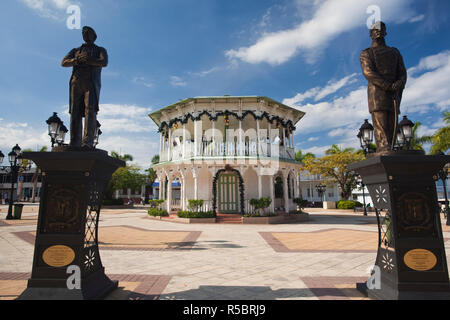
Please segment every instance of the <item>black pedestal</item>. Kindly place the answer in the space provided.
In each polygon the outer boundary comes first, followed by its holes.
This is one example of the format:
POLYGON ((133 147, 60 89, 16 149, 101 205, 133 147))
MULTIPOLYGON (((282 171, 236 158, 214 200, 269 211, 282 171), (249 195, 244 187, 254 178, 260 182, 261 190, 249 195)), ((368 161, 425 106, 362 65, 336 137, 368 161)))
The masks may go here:
POLYGON ((377 213, 379 232, 379 243, 378 252, 375 264, 379 273, 379 289, 375 286, 368 287, 364 284, 357 284, 358 290, 367 292, 368 296, 377 299, 450 299, 450 288, 448 271, 434 176, 450 161, 450 156, 427 156, 415 153, 408 154, 402 153, 386 156, 376 156, 350 166, 350 168, 360 174, 364 183, 368 188, 377 213))
POLYGON ((25 153, 24 158, 33 160, 42 171, 43 180, 32 271, 27 288, 18 299, 35 300, 47 300, 51 299, 64 300, 90 300, 103 298, 117 287, 118 283, 110 280, 105 274, 101 261, 98 246, 98 225, 101 206, 104 192, 113 172, 119 167, 124 166, 124 162, 110 157, 103 150, 88 152, 59 152, 25 153), (68 266, 78 268, 81 287, 68 285, 68 282, 75 284, 73 271, 68 273, 68 266), (68 281, 69 277, 73 279, 68 281))

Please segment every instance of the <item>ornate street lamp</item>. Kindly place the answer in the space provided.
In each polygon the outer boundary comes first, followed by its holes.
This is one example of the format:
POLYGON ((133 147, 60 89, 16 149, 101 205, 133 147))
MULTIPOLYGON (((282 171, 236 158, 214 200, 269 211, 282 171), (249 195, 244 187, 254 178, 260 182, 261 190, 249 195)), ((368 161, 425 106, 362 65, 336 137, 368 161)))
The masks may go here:
MULTIPOLYGON (((0 166, 0 171, 7 171, 8 169, 11 174, 11 185, 8 212, 6 219, 9 220, 13 219, 12 211, 13 207, 14 199, 14 185, 17 181, 19 172, 26 171, 30 170, 31 166, 31 161, 25 167, 22 155, 20 153, 21 149, 17 144, 8 155, 8 159, 10 164, 9 166, 0 166)), ((0 165, 4 159, 4 154, 0 150, 0 165)))
MULTIPOLYGON (((401 135, 400 139, 408 151, 410 148, 410 143, 413 135, 413 131, 414 123, 407 118, 407 116, 404 116, 402 121, 399 124, 400 134, 397 133, 397 138, 398 140, 401 135)), ((400 146, 400 141, 398 141, 398 142, 400 146)))
POLYGON ((323 196, 324 195, 326 188, 326 186, 322 184, 318 184, 320 185, 316 185, 316 190, 321 198, 323 202, 323 199, 324 201, 323 196))
POLYGON ((94 148, 98 145, 99 141, 100 135, 102 135, 102 132, 100 128, 101 126, 101 125, 97 120, 97 125, 94 138, 94 148))
POLYGON ((365 155, 366 155, 371 152, 370 151, 370 146, 373 141, 374 132, 374 128, 373 127, 368 121, 368 119, 365 119, 365 121, 361 127, 357 136, 358 137, 360 141, 361 147, 363 150, 365 155))
POLYGON ((68 130, 64 125, 64 124, 60 118, 58 117, 56 112, 53 113, 53 114, 46 122, 48 126, 48 133, 51 138, 52 148, 56 143, 59 147, 60 146, 64 144, 65 135, 67 134, 68 130))

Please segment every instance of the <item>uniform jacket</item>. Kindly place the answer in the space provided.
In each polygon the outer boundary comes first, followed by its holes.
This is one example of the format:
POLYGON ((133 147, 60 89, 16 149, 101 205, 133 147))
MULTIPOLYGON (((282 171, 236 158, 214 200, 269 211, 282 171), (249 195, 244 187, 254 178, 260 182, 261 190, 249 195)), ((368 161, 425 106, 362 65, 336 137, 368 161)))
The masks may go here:
MULTIPOLYGON (((98 103, 100 95, 101 83, 101 72, 102 68, 107 66, 108 62, 108 55, 106 49, 100 47, 93 44, 92 47, 92 58, 96 60, 103 58, 103 64, 98 66, 90 66, 91 72, 91 79, 92 83, 91 84, 94 89, 97 103, 95 107, 98 113, 98 103)), ((63 60, 70 59, 74 59, 77 52, 81 52, 83 46, 71 50, 68 54, 63 60)), ((77 66, 74 65, 72 75, 70 81, 70 86, 72 86, 72 82, 77 66)), ((70 93, 70 108, 69 113, 72 109, 72 96, 70 93)))
POLYGON ((407 72, 404 65, 403 59, 398 49, 385 46, 378 46, 366 49, 362 52, 360 57, 362 70, 364 75, 368 81, 368 90, 369 112, 384 111, 394 111, 394 97, 396 93, 389 90, 392 84, 397 81, 401 81, 402 85, 398 93, 398 108, 400 105, 402 93, 407 81, 407 72))

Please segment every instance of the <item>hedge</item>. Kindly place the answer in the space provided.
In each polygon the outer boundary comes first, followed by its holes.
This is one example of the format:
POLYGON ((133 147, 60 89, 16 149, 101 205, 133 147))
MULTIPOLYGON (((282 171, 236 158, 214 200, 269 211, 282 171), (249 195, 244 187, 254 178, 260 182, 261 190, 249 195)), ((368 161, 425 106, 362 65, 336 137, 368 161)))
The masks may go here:
POLYGON ((216 217, 213 211, 202 212, 186 211, 179 210, 177 216, 181 218, 214 218, 216 217))
POLYGON ((337 203, 337 209, 353 209, 356 207, 360 207, 364 206, 359 202, 357 201, 347 200, 342 200, 337 203))
POLYGON ((105 199, 102 201, 102 205, 107 206, 117 206, 124 205, 124 200, 122 199, 105 199))
POLYGON ((148 214, 151 216, 158 217, 164 217, 169 216, 168 212, 165 210, 160 209, 156 208, 151 208, 148 210, 148 214))

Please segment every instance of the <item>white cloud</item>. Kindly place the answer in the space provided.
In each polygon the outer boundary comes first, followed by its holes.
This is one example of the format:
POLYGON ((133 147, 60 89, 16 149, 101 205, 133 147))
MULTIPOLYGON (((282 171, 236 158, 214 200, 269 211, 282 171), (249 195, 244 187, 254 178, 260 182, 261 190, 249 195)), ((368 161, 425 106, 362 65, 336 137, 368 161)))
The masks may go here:
POLYGON ((322 88, 320 87, 313 88, 308 90, 304 93, 298 93, 295 97, 283 100, 283 104, 294 105, 300 103, 308 99, 313 98, 316 102, 321 100, 326 97, 336 92, 347 85, 354 83, 356 81, 355 77, 358 75, 355 73, 345 77, 341 79, 336 81, 330 80, 326 86, 322 88))
POLYGON ((71 5, 76 3, 68 0, 17 0, 23 3, 31 9, 35 11, 42 17, 47 18, 51 18, 56 20, 60 20, 64 18, 65 10, 71 5))
POLYGON ((19 144, 22 149, 31 148, 29 149, 37 150, 44 146, 50 146, 50 139, 48 135, 47 128, 43 127, 37 128, 30 127, 28 123, 24 123, 6 122, 2 119, 0 119, 0 150, 2 150, 5 155, 10 152, 12 147, 16 144, 19 144))
POLYGON ((153 83, 145 79, 147 78, 144 77, 134 77, 132 81, 136 84, 145 86, 145 87, 149 88, 153 87, 153 83))
POLYGON ((410 19, 409 21, 410 23, 414 23, 422 21, 425 19, 425 15, 423 14, 416 16, 410 19))
POLYGON ((310 137, 310 139, 309 137, 307 141, 310 142, 314 142, 319 140, 319 138, 317 137, 310 137))
POLYGON ((423 112, 435 107, 441 111, 447 110, 450 106, 450 92, 449 88, 450 78, 450 50, 441 53, 423 58, 418 65, 409 70, 410 76, 404 94, 402 104, 404 113, 409 112, 423 112))
MULTIPOLYGON (((373 0, 328 0, 324 1, 315 1, 315 12, 312 19, 303 22, 291 29, 264 34, 255 44, 248 47, 242 47, 236 50, 229 50, 225 53, 228 58, 233 59, 240 59, 246 62, 254 64, 265 62, 274 65, 279 65, 286 62, 300 52, 306 53, 312 63, 314 55, 313 52, 326 46, 328 42, 332 40, 341 34, 361 26, 365 25, 369 16, 366 12, 368 6, 373 4, 373 0)), ((413 16, 408 6, 411 0, 399 0, 395 1, 387 0, 380 0, 376 3, 381 9, 381 19, 386 22, 392 21, 399 23, 412 18, 413 16)))
MULTIPOLYGON (((292 104, 287 104, 306 112, 305 117, 298 123, 296 134, 308 134, 327 131, 328 136, 336 140, 344 147, 358 147, 358 141, 356 135, 363 120, 371 117, 368 111, 367 94, 367 87, 366 83, 346 95, 334 98, 329 101, 302 104, 301 102, 292 104)), ((450 107, 450 92, 447 87, 450 82, 450 50, 424 58, 413 68, 414 72, 410 76, 403 95, 402 108, 402 113, 407 114, 412 121, 422 120, 421 113, 427 112, 431 110, 444 111, 450 107)), ((424 125, 418 133, 428 135, 434 132, 437 125, 428 126, 424 125)), ((315 147, 319 152, 321 147, 315 147)), ((309 99, 317 96, 310 95, 309 99)), ((286 98, 284 102, 291 100, 286 98)), ((316 90, 315 94, 320 91, 316 90)))
POLYGON ((171 79, 170 83, 172 86, 179 87, 183 87, 187 85, 187 83, 180 77, 176 76, 172 76, 171 79))
POLYGON ((141 136, 126 137, 121 135, 110 135, 106 136, 102 136, 99 143, 98 148, 105 150, 109 152, 114 151, 118 152, 122 154, 131 154, 134 159, 133 163, 139 165, 142 169, 146 169, 150 166, 152 157, 159 153, 159 141, 157 142, 147 137, 141 136))

